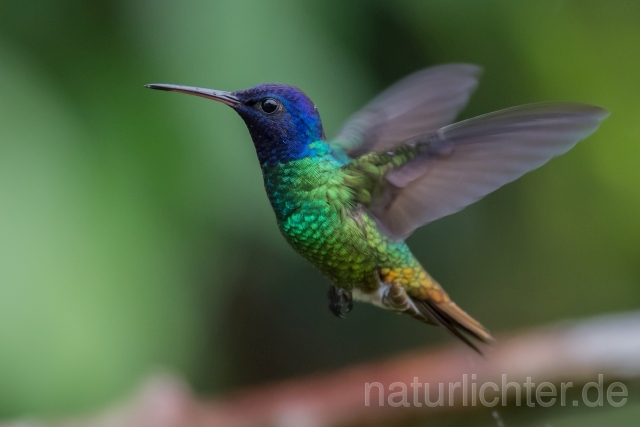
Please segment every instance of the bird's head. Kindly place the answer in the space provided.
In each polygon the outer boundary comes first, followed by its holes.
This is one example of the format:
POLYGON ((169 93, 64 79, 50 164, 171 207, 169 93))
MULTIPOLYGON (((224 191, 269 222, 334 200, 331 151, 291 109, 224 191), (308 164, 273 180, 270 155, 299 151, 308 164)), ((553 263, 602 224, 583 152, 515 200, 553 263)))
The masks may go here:
POLYGON ((310 145, 314 142, 324 140, 324 135, 320 116, 313 102, 300 90, 295 87, 281 84, 265 84, 234 92, 229 92, 185 86, 158 84, 149 84, 147 88, 185 93, 211 99, 226 104, 235 110, 244 120, 252 138, 261 165, 271 166, 315 155, 317 151, 310 145))

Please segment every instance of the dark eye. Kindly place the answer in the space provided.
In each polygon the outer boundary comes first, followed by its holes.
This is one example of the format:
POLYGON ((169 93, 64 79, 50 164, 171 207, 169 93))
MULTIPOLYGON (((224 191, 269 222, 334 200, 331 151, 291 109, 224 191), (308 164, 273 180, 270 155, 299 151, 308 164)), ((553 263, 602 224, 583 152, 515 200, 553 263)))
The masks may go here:
POLYGON ((272 114, 277 111, 280 105, 280 103, 276 100, 272 98, 265 98, 265 99, 261 101, 260 106, 263 112, 267 114, 272 114))

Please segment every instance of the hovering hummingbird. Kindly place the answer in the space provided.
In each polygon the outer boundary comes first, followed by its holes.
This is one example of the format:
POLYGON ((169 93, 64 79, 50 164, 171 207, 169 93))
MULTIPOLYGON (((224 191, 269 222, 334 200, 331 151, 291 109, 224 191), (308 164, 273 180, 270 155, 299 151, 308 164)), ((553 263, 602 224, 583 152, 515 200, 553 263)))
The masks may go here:
POLYGON ((415 229, 444 216, 455 213, 505 184, 542 165, 553 157, 564 153, 595 131, 608 112, 596 106, 573 103, 542 103, 514 107, 451 124, 476 87, 481 68, 470 64, 447 64, 421 70, 401 80, 383 92, 350 118, 334 140, 326 140, 318 109, 299 88, 281 84, 265 84, 234 92, 165 84, 148 84, 147 88, 191 94, 223 103, 234 109, 245 122, 254 144, 263 175, 265 188, 282 234, 292 247, 331 280, 328 308, 340 318, 351 309, 353 299, 409 315, 429 324, 440 325, 478 352, 475 340, 487 343, 493 340, 487 329, 456 305, 413 255, 404 241, 415 229))

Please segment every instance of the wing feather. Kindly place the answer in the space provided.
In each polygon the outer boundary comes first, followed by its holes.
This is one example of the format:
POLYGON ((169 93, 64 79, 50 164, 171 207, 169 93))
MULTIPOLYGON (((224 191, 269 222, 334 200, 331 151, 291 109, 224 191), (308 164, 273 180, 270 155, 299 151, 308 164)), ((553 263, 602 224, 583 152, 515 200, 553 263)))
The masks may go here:
POLYGON ((446 126, 436 133, 408 142, 413 144, 428 143, 438 150, 428 150, 429 154, 415 160, 388 176, 388 180, 397 188, 393 198, 382 208, 373 213, 388 232, 395 238, 404 238, 417 228, 427 223, 460 210, 509 182, 542 165, 554 157, 564 153, 596 130, 602 120, 608 116, 608 112, 596 106, 571 103, 547 103, 520 106, 488 114, 446 126))
POLYGON ((332 144, 353 158, 368 152, 381 150, 421 134, 438 129, 453 122, 458 113, 466 104, 477 83, 481 68, 470 64, 446 64, 421 70, 401 80, 380 94, 349 119, 332 144))

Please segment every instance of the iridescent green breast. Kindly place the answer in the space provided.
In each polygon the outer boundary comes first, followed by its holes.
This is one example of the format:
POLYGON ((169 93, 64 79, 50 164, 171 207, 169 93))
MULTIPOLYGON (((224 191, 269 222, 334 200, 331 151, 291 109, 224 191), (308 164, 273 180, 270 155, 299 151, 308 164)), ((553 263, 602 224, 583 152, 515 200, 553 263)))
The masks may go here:
POLYGON ((353 192, 344 182, 346 177, 341 163, 331 156, 325 155, 296 160, 263 169, 266 190, 276 215, 280 230, 292 247, 332 280, 334 284, 345 288, 377 286, 380 268, 386 265, 390 266, 413 261, 413 257, 403 242, 391 242, 379 232, 374 221, 356 201, 353 192))
POLYGON ((351 193, 342 185, 340 173, 340 164, 332 158, 323 156, 319 158, 306 158, 263 169, 266 190, 275 213, 280 230, 292 247, 332 280, 336 284, 346 287, 365 281, 375 269, 377 264, 375 255, 368 249, 363 231, 352 216, 353 202, 351 193))

